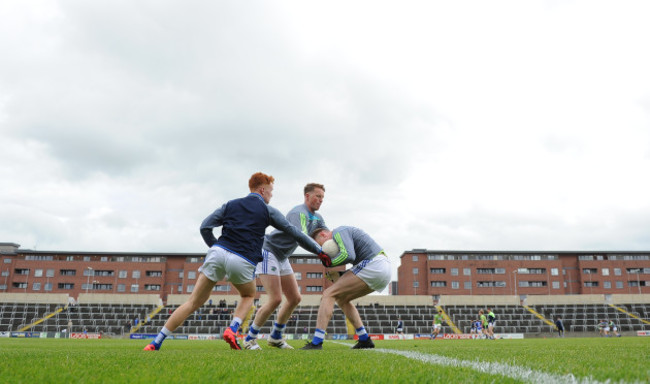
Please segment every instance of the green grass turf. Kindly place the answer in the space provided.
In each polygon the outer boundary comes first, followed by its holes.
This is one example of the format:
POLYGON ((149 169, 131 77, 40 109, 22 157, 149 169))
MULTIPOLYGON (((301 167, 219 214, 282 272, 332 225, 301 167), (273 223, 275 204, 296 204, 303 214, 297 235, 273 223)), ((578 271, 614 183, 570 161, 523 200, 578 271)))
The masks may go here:
MULTIPOLYGON (((480 372, 472 366, 464 367, 436 365, 393 354, 367 350, 349 350, 350 344, 343 345, 327 340, 323 351, 278 350, 267 347, 265 341, 260 341, 263 351, 232 351, 224 341, 167 340, 159 352, 145 352, 141 349, 150 341, 144 340, 110 340, 27 339, 5 338, 0 340, 0 381, 10 383, 73 383, 106 382, 141 383, 224 382, 244 383, 257 382, 282 383, 326 382, 365 383, 425 383, 480 382, 511 383, 520 381, 500 375, 480 372)), ((469 362, 495 362, 560 376, 570 375, 602 382, 648 382, 650 377, 650 338, 636 337, 618 338, 582 338, 503 340, 456 340, 376 341, 377 349, 408 351, 424 355, 436 355, 469 362)), ((297 349, 303 345, 304 341, 289 341, 297 349)))

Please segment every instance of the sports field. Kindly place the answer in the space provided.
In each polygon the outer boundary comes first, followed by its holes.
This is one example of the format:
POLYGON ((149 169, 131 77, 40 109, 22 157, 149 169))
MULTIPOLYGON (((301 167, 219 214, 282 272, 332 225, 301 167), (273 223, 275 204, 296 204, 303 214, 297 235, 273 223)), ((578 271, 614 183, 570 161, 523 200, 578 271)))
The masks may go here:
MULTIPOLYGON (((262 340, 263 351, 232 351, 224 341, 167 340, 159 352, 143 352, 147 340, 112 340, 28 339, 0 338, 0 381, 10 383, 89 383, 94 382, 201 383, 240 382, 298 383, 351 382, 378 383, 457 383, 462 382, 493 383, 527 382, 549 383, 650 382, 650 338, 636 337, 618 338, 585 338, 498 340, 454 340, 376 341, 376 350, 349 350, 351 342, 327 341, 322 351, 281 350, 268 348, 262 340)), ((305 341, 289 341, 297 349, 305 341)))

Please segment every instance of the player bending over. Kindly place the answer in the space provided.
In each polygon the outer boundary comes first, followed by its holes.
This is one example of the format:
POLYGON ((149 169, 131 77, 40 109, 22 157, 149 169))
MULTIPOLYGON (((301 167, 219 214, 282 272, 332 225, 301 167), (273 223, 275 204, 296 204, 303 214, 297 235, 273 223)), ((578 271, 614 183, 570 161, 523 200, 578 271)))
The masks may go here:
POLYGON ((278 210, 268 205, 272 197, 274 178, 259 172, 251 176, 249 183, 250 194, 245 197, 229 201, 206 218, 201 225, 200 232, 209 249, 203 264, 199 269, 199 278, 188 300, 174 311, 154 340, 144 348, 145 352, 159 350, 165 338, 180 326, 188 316, 203 305, 209 298, 212 290, 217 282, 223 280, 231 282, 240 294, 241 299, 236 308, 230 325, 222 336, 232 349, 241 349, 235 334, 253 303, 256 290, 254 275, 256 264, 262 260, 262 246, 265 230, 269 225, 292 235, 304 249, 316 254, 321 254, 321 248, 309 237, 290 224, 278 210), (217 240, 214 236, 213 228, 222 226, 222 234, 217 240))
POLYGON ((306 350, 321 350, 327 326, 331 318, 335 302, 341 308, 347 318, 355 328, 359 341, 351 348, 356 349, 363 349, 374 348, 374 344, 364 327, 358 311, 351 301, 376 291, 381 291, 390 283, 391 273, 390 261, 382 249, 370 236, 360 229, 348 226, 342 226, 331 231, 324 229, 317 230, 312 236, 322 247, 325 242, 329 242, 325 247, 327 254, 320 253, 321 261, 325 267, 333 267, 349 263, 354 264, 349 272, 345 273, 331 286, 324 291, 317 317, 317 326, 313 338, 301 349, 306 350))

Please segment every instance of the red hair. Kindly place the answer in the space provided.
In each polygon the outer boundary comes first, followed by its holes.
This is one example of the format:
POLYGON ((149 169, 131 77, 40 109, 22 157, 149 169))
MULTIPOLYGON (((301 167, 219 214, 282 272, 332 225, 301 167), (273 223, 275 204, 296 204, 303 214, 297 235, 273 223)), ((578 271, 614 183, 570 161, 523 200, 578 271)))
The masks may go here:
POLYGON ((252 191, 257 190, 260 186, 265 185, 269 185, 273 183, 274 183, 274 178, 261 172, 256 172, 258 173, 253 174, 250 179, 249 182, 249 189, 252 191))

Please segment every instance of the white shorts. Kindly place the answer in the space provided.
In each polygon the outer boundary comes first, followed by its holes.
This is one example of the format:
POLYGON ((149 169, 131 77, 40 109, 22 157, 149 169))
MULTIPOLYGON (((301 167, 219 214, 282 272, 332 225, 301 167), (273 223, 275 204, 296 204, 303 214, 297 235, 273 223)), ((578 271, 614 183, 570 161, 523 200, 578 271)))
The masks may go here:
POLYGON ((380 254, 371 259, 362 261, 351 269, 353 273, 366 283, 368 287, 376 291, 380 292, 386 288, 390 282, 392 273, 390 263, 387 256, 381 252, 380 254))
POLYGON ((263 261, 258 264, 255 271, 255 275, 270 275, 279 276, 290 275, 295 274, 288 259, 286 259, 283 261, 279 261, 276 256, 272 253, 262 249, 263 261))
POLYGON ((604 327, 604 331, 609 332, 610 331, 610 327, 608 326, 606 327, 604 327))
POLYGON ((434 324, 433 328, 435 332, 435 330, 437 330, 441 329, 441 326, 443 325, 439 324, 434 324))
POLYGON ((216 245, 209 249, 205 258, 203 265, 199 268, 199 272, 203 273, 209 280, 216 282, 220 281, 224 279, 234 284, 244 284, 254 280, 255 266, 242 257, 216 245))

